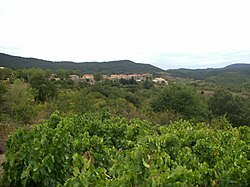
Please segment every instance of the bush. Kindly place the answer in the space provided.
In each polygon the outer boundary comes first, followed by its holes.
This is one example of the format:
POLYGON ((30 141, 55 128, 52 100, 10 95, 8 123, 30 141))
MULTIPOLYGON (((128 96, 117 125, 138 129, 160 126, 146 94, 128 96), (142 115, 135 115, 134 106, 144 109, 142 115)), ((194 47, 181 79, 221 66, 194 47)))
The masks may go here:
POLYGON ((29 130, 19 129, 10 136, 7 143, 6 161, 3 165, 5 171, 3 181, 11 186, 134 186, 250 186, 250 173, 249 156, 250 150, 249 143, 250 131, 248 127, 232 128, 218 128, 201 123, 193 124, 187 121, 179 121, 166 126, 162 126, 157 129, 146 122, 134 119, 129 121, 123 118, 113 117, 106 113, 98 114, 87 114, 80 116, 73 115, 63 118, 55 112, 48 121, 29 130))
POLYGON ((227 90, 226 90, 221 89, 216 91, 212 97, 208 100, 210 110, 212 111, 213 116, 217 117, 222 116, 226 116, 230 123, 232 123, 234 126, 249 125, 249 120, 247 112, 247 108, 245 103, 243 99, 239 97, 235 97, 227 90))
POLYGON ((151 104, 152 109, 156 112, 173 111, 178 114, 182 115, 185 119, 197 118, 198 119, 207 118, 209 111, 208 113, 208 108, 206 104, 202 99, 202 98, 197 95, 195 91, 190 88, 186 86, 178 85, 171 85, 173 86, 169 86, 164 89, 158 94, 156 96, 152 101, 151 104))

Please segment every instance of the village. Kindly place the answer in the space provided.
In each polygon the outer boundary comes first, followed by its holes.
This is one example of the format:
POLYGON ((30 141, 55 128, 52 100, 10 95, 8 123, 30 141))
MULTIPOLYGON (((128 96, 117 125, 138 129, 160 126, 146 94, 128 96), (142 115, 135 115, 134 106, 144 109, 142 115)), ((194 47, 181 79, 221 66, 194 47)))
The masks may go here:
MULTIPOLYGON (((168 85, 168 81, 165 79, 160 77, 156 77, 154 78, 152 74, 146 73, 148 74, 111 74, 110 76, 106 75, 100 75, 100 76, 99 80, 96 79, 94 75, 95 74, 84 74, 81 76, 74 74, 69 75, 69 79, 73 81, 75 83, 82 82, 86 82, 92 84, 96 83, 96 82, 108 80, 114 81, 118 81, 122 79, 127 80, 134 80, 137 82, 142 82, 148 80, 153 82, 157 84, 163 84, 168 85)), ((56 74, 52 74, 50 78, 49 79, 51 80, 58 81, 61 79, 57 77, 56 74)))
MULTIPOLYGON (((93 73, 95 74, 89 73, 85 73, 81 75, 80 71, 76 70, 77 71, 72 71, 62 70, 63 71, 63 76, 61 76, 59 72, 61 71, 61 70, 57 70, 59 71, 51 74, 47 76, 50 81, 59 81, 70 80, 74 83, 76 84, 81 82, 85 82, 91 84, 95 84, 96 82, 111 81, 132 80, 137 83, 146 81, 150 81, 156 84, 168 85, 169 84, 168 80, 173 79, 169 76, 163 75, 154 75, 149 73, 137 74, 113 74, 109 75, 98 73, 93 73)), ((16 72, 14 72, 10 69, 5 67, 0 67, 0 79, 3 80, 10 80, 14 77, 16 72)), ((29 69, 31 70, 26 69, 24 74, 27 74, 28 78, 32 73, 31 72, 37 70, 33 69, 29 69)), ((38 73, 41 70, 37 69, 38 73)), ((19 74, 16 76, 20 78, 19 74)))

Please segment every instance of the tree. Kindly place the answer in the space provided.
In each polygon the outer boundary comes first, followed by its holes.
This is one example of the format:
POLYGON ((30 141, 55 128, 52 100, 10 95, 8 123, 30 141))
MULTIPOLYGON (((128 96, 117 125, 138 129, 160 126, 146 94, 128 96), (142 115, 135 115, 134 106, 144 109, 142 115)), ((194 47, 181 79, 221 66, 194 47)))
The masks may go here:
POLYGON ((42 103, 46 101, 48 101, 57 97, 57 95, 58 95, 56 86, 51 82, 49 80, 42 76, 34 75, 30 80, 30 85, 34 92, 35 97, 34 98, 36 102, 40 102, 42 103))
POLYGON ((134 94, 130 92, 129 92, 125 95, 125 99, 131 103, 136 107, 139 107, 140 103, 139 98, 134 94))
POLYGON ((114 99, 109 99, 107 103, 107 108, 109 112, 117 116, 120 116, 125 117, 129 119, 134 118, 138 116, 137 108, 131 103, 129 102, 125 99, 121 98, 118 98, 114 99))
POLYGON ((10 115, 12 119, 16 121, 20 124, 27 124, 31 122, 35 116, 36 115, 35 110, 34 103, 32 100, 32 96, 28 87, 24 82, 22 79, 16 79, 13 84, 11 84, 7 91, 5 95, 4 108, 4 113, 10 115))
POLYGON ((81 74, 80 70, 72 70, 71 69, 70 74, 72 74, 80 76, 81 74))
POLYGON ((86 88, 81 88, 78 92, 78 90, 73 93, 71 98, 72 98, 72 105, 71 109, 72 109, 74 113, 81 114, 91 112, 96 112, 102 109, 106 104, 106 100, 107 98, 100 93, 98 92, 92 92, 90 89, 86 88))
POLYGON ((0 69, 0 80, 6 80, 7 78, 11 78, 12 74, 12 70, 8 68, 2 68, 4 69, 0 69))
POLYGON ((15 71, 15 78, 18 79, 22 79, 26 81, 26 82, 30 81, 27 79, 29 79, 29 75, 28 72, 21 69, 19 69, 15 71))
POLYGON ((153 87, 154 87, 154 85, 152 81, 146 80, 143 82, 143 85, 145 89, 149 89, 153 87))
POLYGON ((183 117, 188 119, 193 118, 202 118, 207 117, 208 113, 207 106, 200 96, 192 89, 186 86, 178 85, 172 85, 167 87, 166 87, 158 94, 156 96, 151 102, 151 106, 155 112, 172 111, 182 115, 183 117))
POLYGON ((92 76, 94 76, 94 80, 97 81, 97 82, 102 80, 102 75, 103 74, 97 73, 92 76))
POLYGON ((64 80, 68 78, 70 74, 70 71, 68 70, 60 69, 56 71, 56 73, 57 77, 61 79, 62 80, 64 80))
POLYGON ((246 111, 245 103, 243 99, 239 97, 234 97, 228 90, 222 89, 218 89, 220 90, 215 91, 214 95, 210 98, 208 102, 209 104, 209 108, 214 116, 217 117, 225 115, 232 124, 237 126, 240 125, 246 125, 248 122, 245 120, 247 119, 245 115, 246 111))
POLYGON ((49 78, 52 72, 51 71, 51 70, 46 69, 46 70, 38 68, 33 68, 29 69, 18 69, 15 73, 15 77, 19 79, 23 79, 27 82, 30 82, 30 79, 35 76, 44 77, 49 78))
POLYGON ((119 80, 120 84, 124 85, 137 84, 136 80, 135 80, 133 76, 131 79, 125 79, 123 78, 119 80))

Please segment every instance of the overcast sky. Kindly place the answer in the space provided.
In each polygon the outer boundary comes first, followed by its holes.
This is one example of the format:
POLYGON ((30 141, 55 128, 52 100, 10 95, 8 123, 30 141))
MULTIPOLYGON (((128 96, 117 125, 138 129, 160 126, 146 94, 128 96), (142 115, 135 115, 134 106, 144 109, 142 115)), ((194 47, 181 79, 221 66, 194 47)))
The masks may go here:
POLYGON ((233 63, 250 63, 250 26, 249 22, 250 14, 250 0, 242 0, 0 0, 0 52, 19 56, 32 57, 55 61, 68 60, 77 62, 94 61, 103 61, 127 59, 140 63, 149 63, 165 69, 174 68, 190 68, 221 67, 233 63))

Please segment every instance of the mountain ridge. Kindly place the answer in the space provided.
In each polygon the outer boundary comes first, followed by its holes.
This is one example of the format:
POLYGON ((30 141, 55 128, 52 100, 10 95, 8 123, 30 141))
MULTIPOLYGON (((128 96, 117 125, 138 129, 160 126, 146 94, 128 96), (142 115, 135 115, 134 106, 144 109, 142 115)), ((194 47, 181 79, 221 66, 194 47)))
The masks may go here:
POLYGON ((222 68, 215 68, 197 69, 189 69, 185 68, 173 69, 166 70, 166 72, 170 74, 171 76, 185 78, 189 78, 197 80, 203 80, 209 78, 207 77, 215 76, 222 73, 229 72, 235 72, 242 73, 249 77, 250 79, 250 64, 244 63, 234 63, 236 64, 231 64, 226 66, 222 68))
POLYGON ((0 53, 0 66, 12 68, 16 69, 17 68, 38 68, 55 70, 62 69, 75 70, 79 70, 83 73, 101 73, 105 74, 120 73, 149 73, 156 74, 160 72, 166 71, 162 69, 149 64, 137 63, 130 60, 119 60, 99 62, 93 61, 95 62, 83 62, 61 61, 54 61, 44 60, 36 58, 30 57, 29 58, 25 57, 15 56, 3 53, 0 53))
POLYGON ((20 68, 35 68, 50 69, 53 71, 60 69, 79 70, 83 73, 100 73, 104 74, 135 73, 148 73, 157 74, 163 72, 167 73, 173 77, 190 78, 196 80, 205 80, 209 79, 220 74, 238 73, 249 78, 250 80, 250 64, 244 63, 237 63, 228 65, 222 68, 216 68, 194 69, 189 69, 185 68, 173 69, 164 70, 149 64, 137 63, 130 60, 118 60, 99 62, 95 61, 91 62, 84 62, 62 61, 52 61, 46 60, 30 57, 25 57, 15 56, 3 53, 0 53, 0 66, 7 67, 15 69, 20 68))

